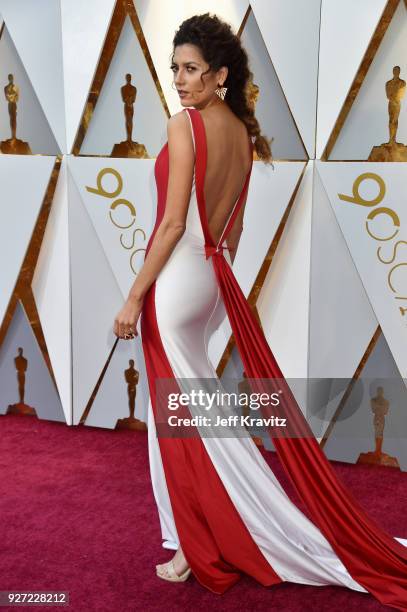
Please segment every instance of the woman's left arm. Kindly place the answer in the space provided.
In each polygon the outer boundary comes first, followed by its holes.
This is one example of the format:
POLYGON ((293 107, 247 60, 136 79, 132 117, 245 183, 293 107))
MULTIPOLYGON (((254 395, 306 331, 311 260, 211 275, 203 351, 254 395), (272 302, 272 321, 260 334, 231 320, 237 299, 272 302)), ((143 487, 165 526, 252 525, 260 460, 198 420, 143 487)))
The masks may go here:
POLYGON ((169 172, 165 211, 161 222, 157 229, 142 267, 137 276, 130 290, 127 300, 115 319, 114 324, 114 334, 123 339, 125 334, 137 334, 136 327, 142 308, 144 297, 166 263, 175 247, 185 231, 186 221, 192 186, 195 156, 190 124, 185 112, 181 111, 172 116, 168 121, 167 126, 169 162, 169 172))

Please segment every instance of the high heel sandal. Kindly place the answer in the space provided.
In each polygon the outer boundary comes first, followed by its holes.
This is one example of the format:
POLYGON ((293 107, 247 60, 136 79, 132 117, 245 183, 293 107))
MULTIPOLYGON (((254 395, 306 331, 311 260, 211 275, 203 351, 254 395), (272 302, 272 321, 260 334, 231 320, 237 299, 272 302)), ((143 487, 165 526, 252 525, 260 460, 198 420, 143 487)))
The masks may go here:
POLYGON ((163 575, 156 571, 158 577, 168 581, 177 582, 183 582, 187 580, 191 572, 191 568, 190 567, 185 570, 186 571, 179 576, 175 571, 174 565, 172 559, 170 561, 164 564, 159 564, 162 566, 167 568, 168 575, 163 575))

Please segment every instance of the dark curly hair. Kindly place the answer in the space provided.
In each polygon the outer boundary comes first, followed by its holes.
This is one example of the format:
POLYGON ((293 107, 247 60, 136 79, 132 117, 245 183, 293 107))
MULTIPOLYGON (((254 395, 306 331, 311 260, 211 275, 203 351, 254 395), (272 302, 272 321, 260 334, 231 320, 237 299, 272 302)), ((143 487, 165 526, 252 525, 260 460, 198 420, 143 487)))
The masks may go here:
POLYGON ((198 47, 204 59, 209 65, 208 70, 202 74, 218 70, 223 66, 228 67, 228 74, 223 86, 228 88, 225 100, 231 109, 246 125, 249 135, 254 137, 254 147, 259 158, 266 163, 272 163, 271 143, 273 139, 267 140, 261 133, 259 123, 254 113, 254 105, 250 104, 250 87, 253 87, 253 75, 249 67, 248 54, 242 46, 240 39, 232 30, 230 25, 213 14, 207 13, 196 15, 182 22, 174 37, 172 59, 177 45, 192 44, 198 47))

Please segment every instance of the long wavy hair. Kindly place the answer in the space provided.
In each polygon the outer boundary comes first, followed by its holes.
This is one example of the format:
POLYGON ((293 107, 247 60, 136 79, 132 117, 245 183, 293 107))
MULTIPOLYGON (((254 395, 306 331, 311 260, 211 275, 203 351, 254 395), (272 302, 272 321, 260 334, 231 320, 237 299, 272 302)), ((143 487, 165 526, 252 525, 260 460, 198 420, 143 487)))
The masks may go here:
POLYGON ((265 163, 272 163, 271 142, 262 135, 260 126, 254 112, 254 106, 251 102, 251 91, 253 91, 253 75, 250 70, 248 56, 238 36, 234 34, 229 24, 213 14, 207 13, 191 17, 182 22, 173 39, 172 59, 177 45, 192 44, 198 47, 205 62, 209 64, 209 68, 200 76, 204 88, 202 76, 211 71, 215 72, 223 66, 228 67, 228 74, 223 86, 228 88, 226 96, 224 100, 235 114, 245 123, 249 134, 252 138, 257 155, 265 163))

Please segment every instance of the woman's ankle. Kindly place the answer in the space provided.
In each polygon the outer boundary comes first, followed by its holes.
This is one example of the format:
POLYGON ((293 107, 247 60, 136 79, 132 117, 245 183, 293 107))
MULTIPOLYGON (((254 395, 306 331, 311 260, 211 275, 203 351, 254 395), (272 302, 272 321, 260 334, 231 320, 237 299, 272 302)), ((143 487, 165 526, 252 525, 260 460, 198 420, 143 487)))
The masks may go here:
POLYGON ((177 573, 182 573, 186 571, 189 567, 189 565, 181 548, 181 546, 176 552, 173 558, 174 567, 177 573))

